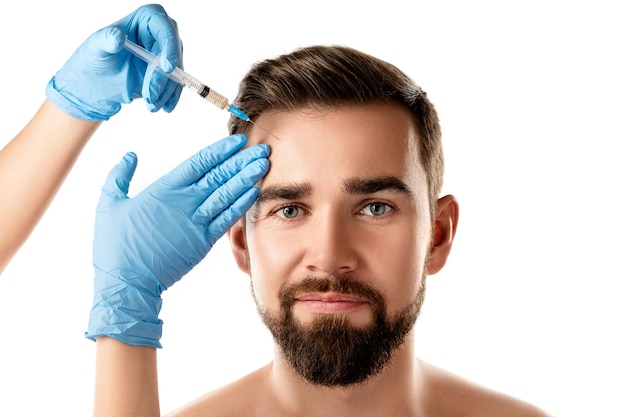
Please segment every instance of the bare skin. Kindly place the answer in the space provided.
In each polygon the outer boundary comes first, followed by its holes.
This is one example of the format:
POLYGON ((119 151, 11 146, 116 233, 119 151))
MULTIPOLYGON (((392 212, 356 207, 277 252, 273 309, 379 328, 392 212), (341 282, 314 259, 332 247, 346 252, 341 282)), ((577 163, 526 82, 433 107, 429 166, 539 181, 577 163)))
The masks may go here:
POLYGON ((547 417, 546 413, 535 406, 503 394, 487 389, 415 358, 414 365, 415 379, 405 385, 406 391, 392 395, 384 388, 379 390, 377 381, 369 381, 366 387, 358 388, 368 395, 369 401, 361 403, 356 389, 333 393, 333 398, 316 414, 313 409, 319 407, 319 401, 329 401, 329 389, 310 387, 309 397, 302 398, 304 403, 285 403, 285 392, 280 393, 273 383, 276 379, 273 363, 215 391, 209 393, 186 406, 168 415, 168 417, 191 417, 210 416, 214 417, 241 416, 259 417, 266 416, 365 416, 385 416, 472 417, 547 417), (408 406, 401 406, 406 398, 396 397, 409 397, 413 402, 408 406))
POLYGON ((156 349, 144 346, 130 346, 110 337, 99 337, 97 341, 96 368, 96 394, 94 404, 94 417, 114 416, 160 416, 158 390, 156 349))
POLYGON ((82 151, 85 145, 101 123, 80 120, 67 115, 46 100, 28 124, 0 152, 0 237, 0 274, 31 233, 45 212, 82 151))

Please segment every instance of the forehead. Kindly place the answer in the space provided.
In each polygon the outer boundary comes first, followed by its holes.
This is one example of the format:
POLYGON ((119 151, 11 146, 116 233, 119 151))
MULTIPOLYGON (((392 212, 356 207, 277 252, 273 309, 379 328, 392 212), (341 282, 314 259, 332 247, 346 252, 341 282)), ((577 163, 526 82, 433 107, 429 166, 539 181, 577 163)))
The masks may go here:
POLYGON ((271 167, 262 184, 319 180, 337 182, 356 177, 394 176, 414 185, 424 181, 423 168, 419 157, 418 132, 410 112, 398 102, 355 105, 323 110, 308 108, 287 112, 265 112, 255 122, 274 134, 279 140, 254 126, 250 135, 250 144, 268 143, 272 150, 270 157, 271 167))

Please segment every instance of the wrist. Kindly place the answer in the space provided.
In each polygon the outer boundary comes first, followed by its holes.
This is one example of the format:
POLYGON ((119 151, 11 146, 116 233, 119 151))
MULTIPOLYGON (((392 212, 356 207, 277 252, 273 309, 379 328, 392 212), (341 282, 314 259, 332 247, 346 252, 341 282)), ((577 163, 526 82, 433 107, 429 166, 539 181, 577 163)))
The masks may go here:
POLYGON ((63 88, 58 87, 56 84, 56 76, 50 80, 46 87, 46 97, 58 108, 65 113, 75 118, 88 121, 106 121, 120 110, 121 106, 120 104, 118 108, 112 110, 109 114, 104 114, 97 108, 86 103, 63 88))
MULTIPOLYGON (((108 336, 130 345, 147 346, 161 348, 160 340, 162 333, 162 322, 158 317, 162 303, 160 291, 148 291, 147 289, 129 284, 128 280, 97 270, 96 274, 93 306, 90 313, 88 329, 85 335, 88 339, 94 340, 101 336, 108 336)), ((131 281, 140 279, 135 277, 131 281)))

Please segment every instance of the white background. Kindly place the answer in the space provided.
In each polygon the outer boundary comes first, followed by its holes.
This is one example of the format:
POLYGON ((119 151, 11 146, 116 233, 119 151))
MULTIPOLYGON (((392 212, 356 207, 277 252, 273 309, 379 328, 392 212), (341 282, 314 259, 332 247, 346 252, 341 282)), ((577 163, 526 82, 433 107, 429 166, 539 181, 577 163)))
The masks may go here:
MULTIPOLYGON (((445 270, 429 278, 426 302, 416 330, 419 357, 482 384, 538 404, 558 416, 625 416, 625 376, 624 237, 624 162, 626 75, 624 15, 616 1, 415 1, 409 10, 402 1, 318 1, 308 4, 289 1, 204 2, 173 0, 162 3, 178 23, 185 48, 186 71, 232 99, 239 80, 255 61, 310 44, 346 44, 388 60, 407 72, 426 90, 439 111, 443 127, 447 165, 445 192, 457 195, 462 208, 456 244, 445 270)), ((0 278, 0 415, 90 415, 93 396, 95 344, 83 338, 92 296, 91 240, 95 206, 105 175, 127 150, 139 154, 139 166, 130 193, 134 194, 205 145, 225 136, 227 115, 185 90, 174 113, 148 113, 140 100, 130 104, 96 133, 37 229, 0 278)), ((272 354, 271 339, 258 319, 249 292, 247 277, 236 269, 224 238, 200 265, 164 295, 164 333, 159 358, 162 411, 167 412, 270 361, 272 354)), ((0 147, 10 141, 43 102, 46 83, 89 34, 135 10, 142 2, 57 0, 43 3, 15 2, 2 12, 1 41, 0 147)), ((276 251, 289 251, 288 245, 277 242, 276 251)))

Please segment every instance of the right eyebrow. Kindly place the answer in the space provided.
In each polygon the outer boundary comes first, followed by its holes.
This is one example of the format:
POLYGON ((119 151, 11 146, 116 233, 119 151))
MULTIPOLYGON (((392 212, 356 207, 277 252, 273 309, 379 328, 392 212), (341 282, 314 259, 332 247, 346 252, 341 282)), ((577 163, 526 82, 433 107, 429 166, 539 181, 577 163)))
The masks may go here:
POLYGON ((299 183, 301 184, 278 185, 269 186, 261 189, 255 204, 261 204, 267 201, 276 200, 293 200, 308 197, 312 194, 312 187, 310 183, 299 183))

